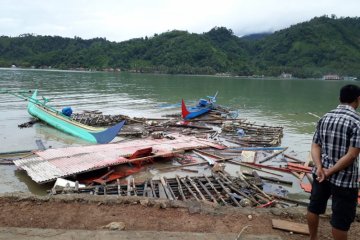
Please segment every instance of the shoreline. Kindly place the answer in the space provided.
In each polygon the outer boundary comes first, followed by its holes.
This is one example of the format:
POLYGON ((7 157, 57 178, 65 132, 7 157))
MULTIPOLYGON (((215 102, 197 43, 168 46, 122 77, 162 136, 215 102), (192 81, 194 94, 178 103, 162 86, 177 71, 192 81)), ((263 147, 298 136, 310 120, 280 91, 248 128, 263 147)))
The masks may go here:
MULTIPOLYGON (((276 236, 280 239, 303 239, 307 235, 291 233, 287 231, 272 229, 272 219, 279 219, 302 224, 306 224, 306 208, 302 207, 261 209, 257 208, 241 208, 220 206, 213 206, 212 204, 195 202, 170 201, 163 199, 156 200, 150 198, 136 197, 61 195, 41 197, 30 194, 18 193, 0 195, 1 218, 0 223, 0 238, 3 231, 14 232, 20 232, 26 229, 39 229, 43 231, 53 231, 50 229, 62 229, 66 232, 83 230, 97 232, 107 230, 106 226, 112 222, 122 223, 124 227, 121 234, 134 233, 144 234, 149 231, 163 237, 169 232, 179 237, 173 239, 185 239, 177 235, 178 231, 193 236, 199 233, 227 237, 221 239, 234 239, 242 229, 244 238, 251 235, 262 236, 276 236)), ((331 228, 329 223, 330 211, 320 218, 319 237, 324 239, 330 236, 331 228)), ((360 233, 360 215, 358 207, 357 218, 350 229, 349 240, 355 240, 360 233)))

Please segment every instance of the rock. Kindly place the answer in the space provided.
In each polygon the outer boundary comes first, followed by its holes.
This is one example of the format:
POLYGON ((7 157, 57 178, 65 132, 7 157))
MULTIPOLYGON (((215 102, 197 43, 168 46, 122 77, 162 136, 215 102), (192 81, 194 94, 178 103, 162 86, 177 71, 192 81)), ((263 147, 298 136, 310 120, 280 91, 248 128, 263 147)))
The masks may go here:
POLYGON ((140 204, 143 206, 148 206, 149 202, 149 200, 147 199, 142 199, 141 201, 140 199, 140 204))
POLYGON ((273 215, 278 216, 280 216, 284 214, 284 211, 280 209, 276 208, 272 208, 270 211, 273 215))
POLYGON ((102 228, 112 230, 118 230, 120 231, 125 229, 125 223, 121 222, 112 222, 102 228))
POLYGON ((160 202, 160 208, 162 209, 166 209, 167 208, 167 204, 164 202, 160 202))
POLYGON ((251 203, 249 199, 243 198, 243 200, 242 198, 240 202, 239 202, 242 207, 246 207, 251 206, 251 203))
POLYGON ((212 169, 212 171, 217 172, 223 172, 225 168, 225 165, 222 163, 215 163, 215 164, 212 169))
POLYGON ((192 206, 190 207, 189 208, 189 212, 190 214, 199 213, 201 212, 201 208, 200 207, 192 206))

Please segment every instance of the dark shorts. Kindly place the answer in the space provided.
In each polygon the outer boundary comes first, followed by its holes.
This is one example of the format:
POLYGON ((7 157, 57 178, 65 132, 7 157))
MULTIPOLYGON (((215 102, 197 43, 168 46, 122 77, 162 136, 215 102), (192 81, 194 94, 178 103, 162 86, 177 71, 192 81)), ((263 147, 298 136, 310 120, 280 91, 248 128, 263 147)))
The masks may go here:
POLYGON ((358 195, 358 188, 349 188, 339 187, 327 181, 320 183, 315 180, 317 176, 314 176, 314 180, 312 185, 312 189, 310 198, 310 202, 308 208, 309 211, 315 214, 321 214, 325 213, 326 208, 328 199, 332 196, 332 215, 330 223, 335 228, 344 231, 348 231, 352 222, 354 221, 356 215, 356 211, 358 195))

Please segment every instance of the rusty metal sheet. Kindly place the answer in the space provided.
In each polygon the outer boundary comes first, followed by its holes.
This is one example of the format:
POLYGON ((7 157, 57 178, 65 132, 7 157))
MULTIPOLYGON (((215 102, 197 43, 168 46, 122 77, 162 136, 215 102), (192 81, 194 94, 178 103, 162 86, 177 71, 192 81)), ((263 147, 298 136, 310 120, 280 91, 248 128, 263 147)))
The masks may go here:
POLYGON ((166 156, 170 156, 173 152, 181 150, 186 150, 198 148, 204 148, 216 145, 216 143, 210 141, 182 135, 171 135, 176 139, 142 139, 110 144, 82 146, 51 149, 34 152, 37 156, 32 158, 22 159, 14 161, 15 165, 25 170, 32 179, 38 183, 43 183, 53 181, 60 177, 65 177, 98 169, 104 168, 109 166, 122 164, 130 161, 126 157, 130 156, 135 152, 141 149, 152 147, 152 153, 157 155, 166 156))

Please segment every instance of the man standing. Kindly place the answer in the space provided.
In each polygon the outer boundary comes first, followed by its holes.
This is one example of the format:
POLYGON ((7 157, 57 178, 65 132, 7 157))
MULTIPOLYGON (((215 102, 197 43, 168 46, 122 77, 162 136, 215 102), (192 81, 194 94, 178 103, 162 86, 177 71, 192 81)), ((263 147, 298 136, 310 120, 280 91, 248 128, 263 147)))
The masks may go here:
POLYGON ((318 122, 311 147, 311 153, 315 166, 313 170, 314 179, 311 194, 307 217, 311 240, 318 239, 317 234, 319 219, 319 214, 323 214, 326 209, 328 199, 332 195, 332 216, 330 222, 332 226, 332 235, 335 240, 346 240, 348 231, 351 224, 355 219, 359 184, 359 170, 358 157, 360 150, 360 117, 355 110, 359 107, 360 101, 360 88, 355 85, 346 85, 340 89, 340 106, 324 115, 318 122))

